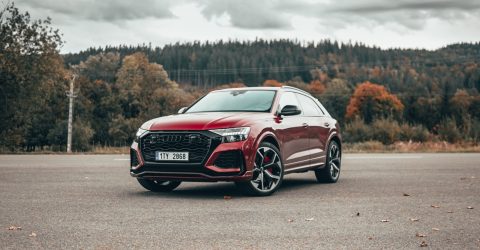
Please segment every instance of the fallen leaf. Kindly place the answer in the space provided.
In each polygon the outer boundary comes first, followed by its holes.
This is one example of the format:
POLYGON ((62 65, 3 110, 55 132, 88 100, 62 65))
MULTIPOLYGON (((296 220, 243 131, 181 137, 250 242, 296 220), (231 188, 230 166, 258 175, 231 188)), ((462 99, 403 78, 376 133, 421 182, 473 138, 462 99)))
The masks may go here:
POLYGON ((426 235, 425 234, 417 233, 416 232, 416 237, 426 237, 426 235))
POLYGON ((436 205, 431 205, 432 208, 440 208, 440 206, 436 205))
POLYGON ((420 244, 420 247, 426 247, 429 245, 424 241, 423 240, 420 244))
POLYGON ((391 220, 386 219, 382 219, 381 222, 389 222, 391 220))
POLYGON ((22 230, 22 227, 18 226, 13 226, 13 225, 9 227, 8 230, 22 230))
POLYGON ((290 223, 295 221, 292 219, 288 219, 289 224, 290 223))
POLYGON ((410 218, 410 221, 415 222, 419 221, 419 219, 417 218, 410 218))
POLYGON ((468 205, 467 209, 473 209, 473 207, 469 206, 468 205))
POLYGON ((315 219, 313 218, 307 218, 304 220, 309 221, 313 221, 315 219))
POLYGON ((404 193, 403 192, 403 196, 410 196, 410 194, 404 193))
POLYGON ((224 196, 224 197, 225 200, 229 200, 233 198, 230 196, 224 196))
POLYGON ((36 237, 38 235, 34 232, 33 232, 28 236, 32 237, 36 237))
POLYGON ((439 231, 441 229, 437 228, 432 228, 433 231, 439 231))
POLYGON ((360 216, 360 213, 358 212, 357 211, 356 216, 360 216))

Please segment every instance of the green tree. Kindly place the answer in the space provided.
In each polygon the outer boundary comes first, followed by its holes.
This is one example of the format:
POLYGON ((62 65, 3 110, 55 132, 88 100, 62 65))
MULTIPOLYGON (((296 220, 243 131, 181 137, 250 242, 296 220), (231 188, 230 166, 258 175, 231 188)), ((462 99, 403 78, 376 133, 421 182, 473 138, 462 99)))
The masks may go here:
POLYGON ((0 112, 0 144, 14 149, 19 147, 31 150, 49 144, 46 137, 50 128, 54 126, 56 121, 55 115, 63 109, 58 97, 64 94, 65 74, 62 59, 57 49, 63 44, 58 30, 51 28, 50 19, 42 20, 32 20, 28 13, 21 13, 12 2, 0 11, 0 86, 6 106, 4 112, 0 112))

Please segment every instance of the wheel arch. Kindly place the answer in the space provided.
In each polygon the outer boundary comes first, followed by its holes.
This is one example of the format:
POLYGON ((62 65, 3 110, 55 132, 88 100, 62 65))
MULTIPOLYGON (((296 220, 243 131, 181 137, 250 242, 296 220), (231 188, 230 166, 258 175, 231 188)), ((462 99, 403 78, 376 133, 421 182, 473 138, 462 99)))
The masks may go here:
POLYGON ((263 142, 267 142, 272 144, 275 145, 280 151, 280 146, 277 139, 273 134, 268 133, 261 137, 258 143, 257 147, 263 142))
POLYGON ((333 133, 330 137, 327 144, 326 145, 326 149, 324 150, 328 150, 328 147, 331 141, 335 141, 338 145, 340 149, 340 154, 342 154, 342 141, 337 133, 333 133))

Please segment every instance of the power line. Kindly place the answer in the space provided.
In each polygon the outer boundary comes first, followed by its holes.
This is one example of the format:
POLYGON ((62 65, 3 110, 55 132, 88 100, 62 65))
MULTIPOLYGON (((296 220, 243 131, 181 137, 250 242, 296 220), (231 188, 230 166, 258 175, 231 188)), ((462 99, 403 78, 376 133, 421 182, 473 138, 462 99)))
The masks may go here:
MULTIPOLYGON (((388 67, 392 64, 408 60, 412 61, 408 58, 401 58, 403 59, 389 60, 377 60, 369 62, 353 62, 331 63, 303 65, 280 66, 264 67, 236 68, 212 69, 180 69, 170 70, 166 69, 167 72, 173 76, 176 75, 187 76, 202 75, 200 76, 215 75, 245 74, 271 73, 303 72, 315 69, 350 66, 380 66, 385 67, 386 63, 388 67)), ((474 62, 480 60, 480 55, 467 56, 452 60, 447 60, 443 57, 439 58, 426 58, 422 61, 413 62, 412 64, 434 64, 441 65, 447 63, 464 63, 470 60, 474 60, 474 62)))

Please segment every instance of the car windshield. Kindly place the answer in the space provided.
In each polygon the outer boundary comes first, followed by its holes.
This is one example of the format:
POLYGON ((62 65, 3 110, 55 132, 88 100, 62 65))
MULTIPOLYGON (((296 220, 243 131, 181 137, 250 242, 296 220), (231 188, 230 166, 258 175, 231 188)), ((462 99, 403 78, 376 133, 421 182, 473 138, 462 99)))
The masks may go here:
POLYGON ((186 113, 201 112, 225 112, 229 111, 234 112, 267 112, 271 109, 273 100, 276 92, 272 90, 232 90, 230 91, 219 91, 210 93, 201 99, 187 110, 186 113))

